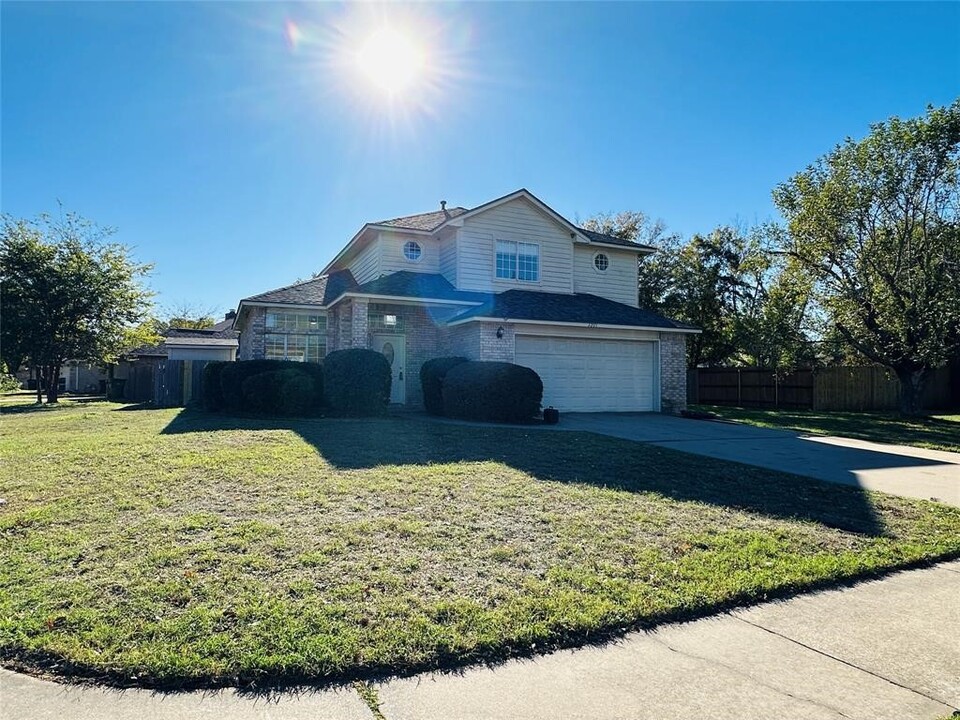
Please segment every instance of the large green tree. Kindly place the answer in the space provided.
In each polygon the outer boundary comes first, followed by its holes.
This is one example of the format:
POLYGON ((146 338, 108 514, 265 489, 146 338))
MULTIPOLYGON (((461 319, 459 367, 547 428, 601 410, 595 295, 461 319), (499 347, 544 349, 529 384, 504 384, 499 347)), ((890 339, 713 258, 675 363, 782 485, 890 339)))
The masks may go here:
POLYGON ((42 215, 36 222, 4 216, 0 246, 0 302, 3 312, 0 339, 4 362, 14 369, 26 360, 35 368, 38 379, 38 402, 41 384, 46 389, 48 402, 57 402, 57 384, 63 362, 74 360, 109 363, 129 344, 131 328, 144 321, 150 308, 150 293, 142 282, 152 267, 133 261, 129 247, 108 241, 114 230, 101 227, 72 213, 56 220, 42 215))
POLYGON ((802 276, 798 276, 791 263, 773 252, 783 231, 772 223, 749 228, 722 226, 705 235, 697 234, 684 243, 677 234, 668 233, 664 221, 653 221, 644 212, 628 211, 594 216, 582 224, 588 229, 655 246, 658 250, 652 255, 640 258, 638 272, 638 299, 641 306, 697 326, 703 331, 687 340, 687 366, 721 365, 733 362, 773 368, 810 362, 810 347, 803 325, 810 288, 802 276))
POLYGON ((960 348, 960 233, 957 228, 960 205, 960 99, 948 107, 929 108, 926 115, 905 121, 895 117, 872 126, 870 134, 860 141, 848 140, 775 189, 773 198, 788 222, 790 240, 787 253, 811 276, 818 301, 838 333, 856 352, 896 372, 901 384, 901 410, 909 415, 919 411, 922 390, 931 370, 947 362, 960 348))

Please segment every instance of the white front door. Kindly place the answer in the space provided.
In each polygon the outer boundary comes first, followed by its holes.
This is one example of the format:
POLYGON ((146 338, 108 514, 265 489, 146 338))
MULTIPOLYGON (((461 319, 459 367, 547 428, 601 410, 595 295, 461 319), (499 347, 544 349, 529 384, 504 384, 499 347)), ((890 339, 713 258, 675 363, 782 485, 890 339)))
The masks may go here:
POLYGON ((542 406, 552 406, 562 411, 650 411, 655 409, 655 351, 653 342, 558 337, 518 336, 515 341, 515 363, 534 369, 540 375, 544 386, 542 406))
POLYGON ((405 404, 405 377, 404 373, 405 363, 405 337, 401 335, 375 335, 373 341, 373 349, 383 354, 391 366, 391 393, 390 402, 394 404, 405 404))

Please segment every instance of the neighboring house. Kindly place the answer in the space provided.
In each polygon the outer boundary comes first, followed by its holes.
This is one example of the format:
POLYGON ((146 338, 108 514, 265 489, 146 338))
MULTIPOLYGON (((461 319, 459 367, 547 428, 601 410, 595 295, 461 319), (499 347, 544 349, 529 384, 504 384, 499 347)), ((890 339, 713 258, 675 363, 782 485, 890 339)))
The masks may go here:
MULTIPOLYGON (((105 392, 106 374, 102 366, 94 363, 72 360, 63 364, 61 368, 58 386, 58 392, 65 392, 79 394, 101 394, 105 392)), ((23 389, 35 390, 37 385, 36 375, 33 367, 25 367, 15 374, 16 379, 20 382, 23 389)))
POLYGON ((236 313, 231 311, 226 314, 225 319, 209 328, 200 330, 177 328, 170 328, 165 332, 163 345, 169 360, 203 360, 232 361, 236 359, 239 333, 232 328, 236 313))
POLYGON ((422 405, 419 371, 423 361, 439 356, 462 355, 471 359, 515 362, 535 369, 544 381, 543 405, 566 411, 651 411, 683 408, 686 401, 685 337, 699 330, 638 307, 638 258, 654 252, 654 248, 577 227, 524 189, 471 209, 459 207, 389 220, 365 224, 316 278, 240 300, 234 327, 240 331, 239 360, 266 358, 318 361, 332 350, 355 347, 370 348, 385 354, 393 369, 392 403, 422 405))

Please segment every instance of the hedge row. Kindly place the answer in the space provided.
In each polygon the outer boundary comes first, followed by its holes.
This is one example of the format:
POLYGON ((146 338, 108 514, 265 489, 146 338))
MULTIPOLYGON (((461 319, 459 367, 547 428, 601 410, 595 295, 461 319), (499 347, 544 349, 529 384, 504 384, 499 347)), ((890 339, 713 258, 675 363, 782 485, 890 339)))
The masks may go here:
POLYGON ((370 350, 355 349, 331 352, 322 364, 272 360, 259 360, 228 362, 210 362, 204 367, 203 388, 203 405, 206 410, 295 415, 316 415, 326 408, 333 413, 355 415, 372 415, 381 413, 389 403, 391 374, 389 365, 382 354, 370 350))
POLYGON ((455 418, 495 422, 524 422, 533 419, 540 411, 543 389, 542 381, 535 371, 529 368, 506 362, 472 361, 457 357, 436 358, 424 364, 421 375, 425 406, 429 412, 455 418))

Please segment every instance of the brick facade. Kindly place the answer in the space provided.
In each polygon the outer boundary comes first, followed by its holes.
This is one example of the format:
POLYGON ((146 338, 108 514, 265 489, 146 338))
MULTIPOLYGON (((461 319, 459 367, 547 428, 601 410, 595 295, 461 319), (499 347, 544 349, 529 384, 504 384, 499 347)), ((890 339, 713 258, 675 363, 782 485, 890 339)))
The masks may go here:
POLYGON ((478 322, 446 328, 441 328, 438 335, 439 341, 439 351, 438 356, 461 356, 473 360, 480 359, 480 330, 478 322))
POLYGON ((351 315, 350 332, 343 337, 350 337, 350 347, 359 348, 370 348, 368 329, 369 321, 368 315, 369 307, 369 300, 358 298, 351 301, 351 305, 349 311, 351 315))
MULTIPOLYGON (((459 355, 475 360, 514 362, 516 325, 505 322, 475 322, 446 328, 442 323, 455 309, 410 305, 378 304, 375 310, 402 318, 402 330, 393 331, 370 329, 370 301, 356 297, 339 303, 327 312, 327 351, 350 348, 370 348, 376 334, 404 335, 405 339, 405 357, 404 376, 406 405, 413 407, 422 407, 422 391, 419 379, 420 368, 425 361, 436 357, 459 355), (495 333, 502 327, 504 335, 499 339, 495 333)), ((666 412, 678 412, 686 407, 686 335, 678 333, 660 333, 660 381, 662 410, 666 412)), ((252 306, 239 342, 238 359, 243 360, 264 358, 265 307, 252 306)))
POLYGON ((686 408, 687 376, 686 353, 686 335, 679 333, 660 333, 660 357, 661 373, 660 377, 661 395, 661 405, 664 412, 678 412, 686 408))
POLYGON ((264 359, 264 340, 266 309, 261 306, 252 306, 247 310, 248 318, 243 330, 240 335, 237 359, 243 360, 264 359))
POLYGON ((515 328, 513 324, 508 323, 484 322, 480 325, 480 359, 486 361, 514 362, 515 356, 515 328), (502 338, 496 337, 497 329, 503 328, 502 338))

